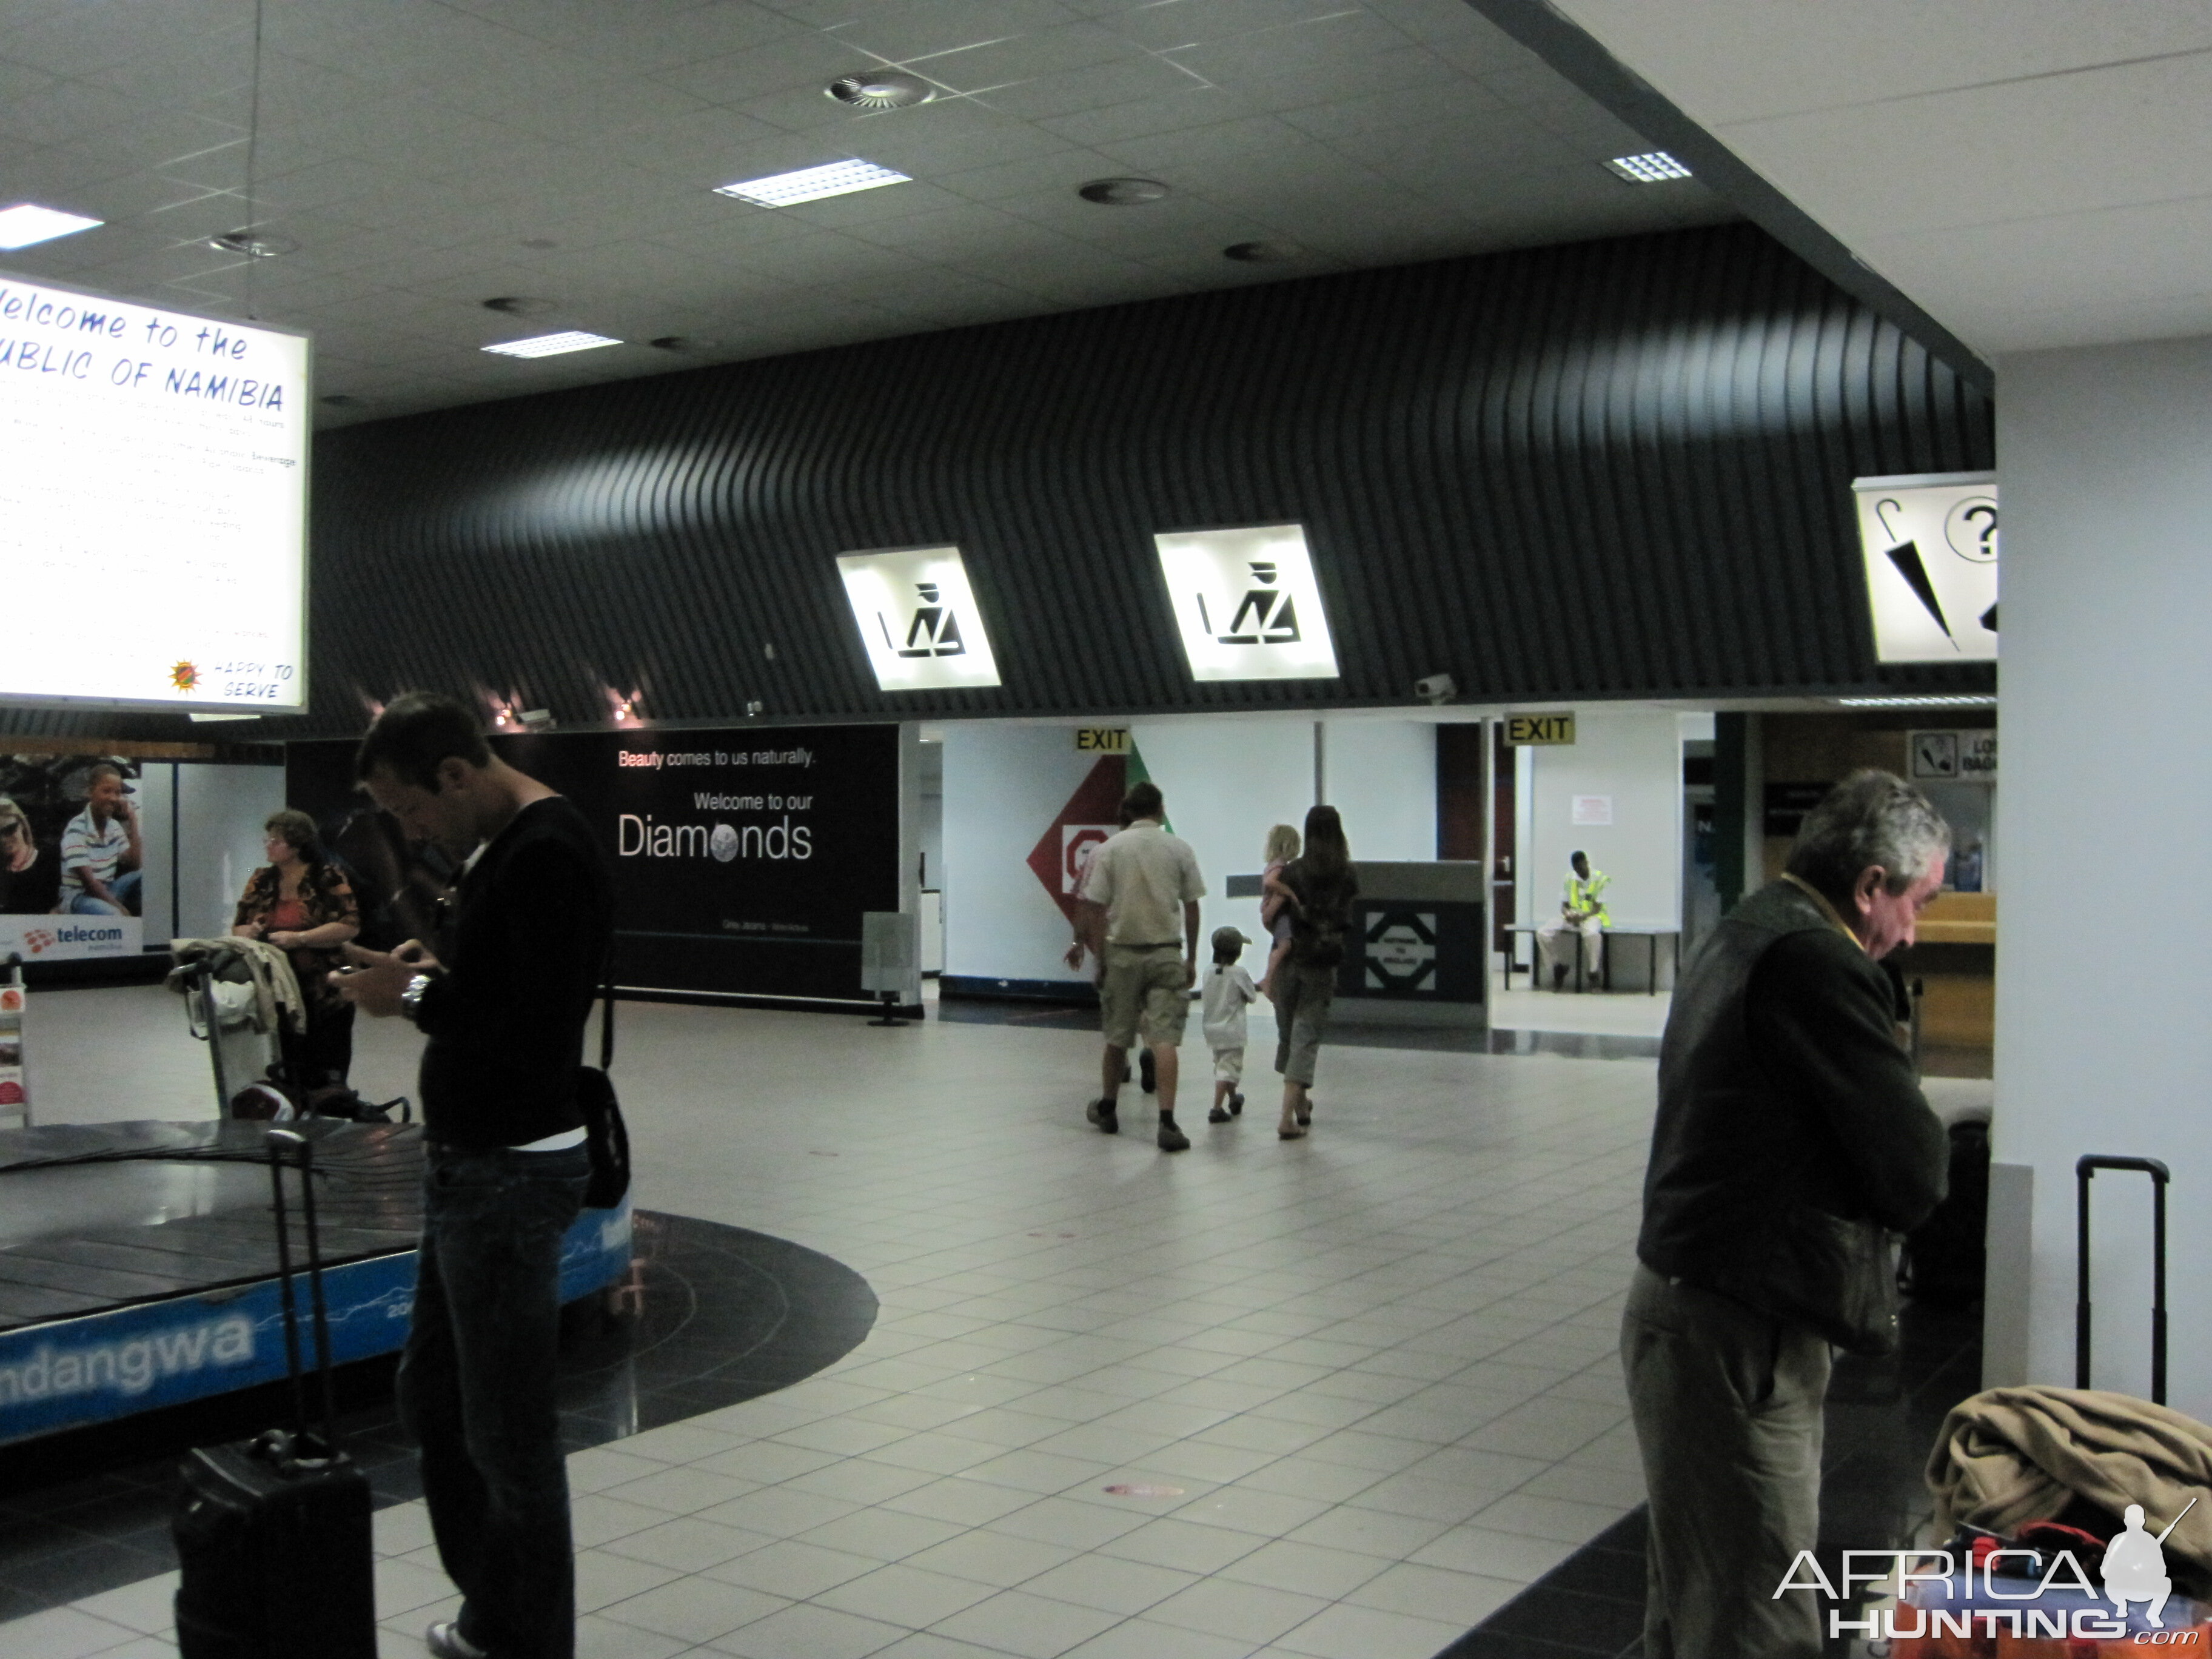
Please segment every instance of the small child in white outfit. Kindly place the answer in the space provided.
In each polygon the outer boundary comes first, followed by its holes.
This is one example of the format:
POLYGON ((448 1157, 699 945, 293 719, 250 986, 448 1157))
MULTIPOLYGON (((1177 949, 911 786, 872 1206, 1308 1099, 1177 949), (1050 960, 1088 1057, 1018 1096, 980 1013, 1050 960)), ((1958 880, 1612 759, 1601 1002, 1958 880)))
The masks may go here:
POLYGON ((1247 1036, 1247 1006, 1261 994, 1238 959, 1251 941, 1234 927, 1218 928, 1212 936, 1213 963, 1204 984, 1202 1006, 1204 1034, 1213 1055, 1215 1087, 1209 1123, 1224 1124, 1241 1114, 1245 1097, 1237 1086, 1241 1080, 1247 1036))

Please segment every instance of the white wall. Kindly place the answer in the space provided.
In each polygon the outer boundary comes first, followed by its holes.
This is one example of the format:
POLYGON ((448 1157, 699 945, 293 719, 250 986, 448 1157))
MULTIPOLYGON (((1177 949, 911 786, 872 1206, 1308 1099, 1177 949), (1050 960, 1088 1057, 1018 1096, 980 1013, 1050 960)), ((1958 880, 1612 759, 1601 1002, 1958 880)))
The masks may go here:
POLYGON ((1027 980, 1075 980, 1061 958, 1072 935, 1065 917, 1024 860, 1097 759, 1073 750, 1073 726, 1031 726, 975 722, 947 724, 943 742, 945 950, 946 974, 1027 980))
MULTIPOLYGON (((2212 690, 2204 619, 2212 608, 2212 338, 2009 356, 1999 363, 1998 457, 2003 497, 2004 781, 1996 808, 2006 864, 1997 956, 1996 1158, 2033 1170, 2026 1380, 2072 1383, 2074 1159, 2087 1152, 2156 1157, 2170 1164, 2172 1404, 2199 1418, 2212 1417, 2212 1023, 2205 1016, 2212 896, 2203 848, 2212 818, 2212 747, 2203 729, 2212 690)), ((2095 1182, 2096 1386, 2148 1391, 2148 1200, 2143 1176, 2102 1176, 2095 1182)), ((1993 1239, 2019 1218, 1992 1214, 1993 1239)))
MULTIPOLYGON (((1093 757, 1074 752, 1073 727, 954 721, 943 726, 946 973, 957 976, 1036 980, 1072 979, 1060 957, 1070 935, 1066 923, 1024 860, 1089 769, 1093 757)), ((1228 877, 1259 873, 1267 830, 1277 822, 1299 826, 1315 799, 1315 720, 1308 715, 1139 719, 1129 729, 1147 774, 1161 787, 1173 830, 1192 844, 1208 890, 1200 914, 1204 933, 1227 923, 1260 939, 1257 899, 1225 897, 1228 877)), ((1434 726, 1420 720, 1338 718, 1328 721, 1325 748, 1327 797, 1342 810, 1355 858, 1426 860, 1435 856, 1436 789, 1434 726)), ((1265 950, 1255 943, 1244 960, 1255 976, 1264 969, 1265 950)))
POLYGON ((1324 799, 1340 807, 1355 859, 1375 861, 1428 861, 1437 858, 1436 727, 1433 724, 1405 720, 1335 719, 1325 722, 1324 799))
MULTIPOLYGON (((286 805, 283 766, 180 763, 177 769, 178 842, 176 851, 176 908, 183 937, 213 937, 227 933, 247 878, 265 861, 263 851, 264 826, 268 817, 286 805)), ((167 939, 170 910, 165 902, 161 913, 147 915, 147 939, 167 939)))
POLYGON ((1571 851, 1586 850, 1593 865, 1613 878, 1605 902, 1615 925, 1680 926, 1682 836, 1681 730, 1674 711, 1582 705, 1576 709, 1576 742, 1570 745, 1537 747, 1529 751, 1529 838, 1524 842, 1521 878, 1528 891, 1532 914, 1540 919, 1554 915, 1571 851), (1607 796, 1612 800, 1613 823, 1610 827, 1577 826, 1571 822, 1572 797, 1580 794, 1607 796))

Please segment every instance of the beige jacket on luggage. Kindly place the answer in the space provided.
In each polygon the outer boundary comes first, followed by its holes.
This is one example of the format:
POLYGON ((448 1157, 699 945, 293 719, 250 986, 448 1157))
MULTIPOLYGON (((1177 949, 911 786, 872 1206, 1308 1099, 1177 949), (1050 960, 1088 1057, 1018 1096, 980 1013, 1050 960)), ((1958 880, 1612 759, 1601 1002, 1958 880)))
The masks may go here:
POLYGON ((2204 1499, 2186 1514, 2165 1543, 2166 1559, 2177 1583, 2196 1594, 2212 1588, 2212 1428, 2169 1408, 2121 1394, 2039 1386, 1988 1389, 1963 1401, 1948 1415, 1932 1453, 1925 1478, 1936 1499, 1936 1528, 1946 1537, 1959 1522, 2009 1535, 2031 1521, 2055 1518, 2078 1494, 2118 1518, 2130 1504, 2142 1504, 2149 1532, 2160 1533, 2195 1497, 2204 1499))

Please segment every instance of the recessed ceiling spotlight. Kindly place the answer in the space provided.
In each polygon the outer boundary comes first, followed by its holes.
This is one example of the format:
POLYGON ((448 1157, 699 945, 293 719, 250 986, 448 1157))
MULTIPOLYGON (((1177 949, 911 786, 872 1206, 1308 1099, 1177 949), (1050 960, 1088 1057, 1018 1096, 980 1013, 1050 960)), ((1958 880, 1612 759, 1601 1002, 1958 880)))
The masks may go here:
POLYGON ((16 250, 98 227, 105 222, 24 202, 0 210, 0 250, 16 250))
POLYGON ((1301 250, 1289 245, 1261 241, 1245 241, 1222 249, 1224 258, 1241 263, 1273 263, 1291 260, 1300 256, 1301 250))
POLYGON ((208 239, 208 246, 212 249, 255 258, 263 258, 277 257, 297 250, 299 244, 293 239, 249 228, 241 228, 208 239))
POLYGON ((714 191, 769 209, 799 204, 911 180, 909 176, 868 161, 854 159, 720 185, 714 191))
POLYGON ((1603 164, 1619 177, 1633 183, 1652 184, 1686 179, 1692 176, 1691 170, 1664 150, 1614 158, 1603 164))
POLYGON ((1078 194, 1087 201, 1103 205, 1133 205, 1153 203, 1165 198, 1170 192, 1168 185, 1159 181, 1137 178, 1108 178, 1090 181, 1079 187, 1078 194))
POLYGON ((846 76, 832 82, 825 88, 825 95, 845 105, 866 111, 907 107, 931 100, 936 89, 918 77, 898 72, 884 71, 846 76))
POLYGON ((486 345, 481 349, 489 353, 523 358, 539 358, 623 343, 619 339, 580 331, 569 331, 486 345))
POLYGON ((653 338, 647 343, 657 349, 678 353, 719 349, 722 342, 705 337, 670 335, 653 338))
POLYGON ((550 299, 525 296, 496 296, 482 301, 483 307, 509 315, 532 316, 549 313, 557 308, 557 302, 550 299))

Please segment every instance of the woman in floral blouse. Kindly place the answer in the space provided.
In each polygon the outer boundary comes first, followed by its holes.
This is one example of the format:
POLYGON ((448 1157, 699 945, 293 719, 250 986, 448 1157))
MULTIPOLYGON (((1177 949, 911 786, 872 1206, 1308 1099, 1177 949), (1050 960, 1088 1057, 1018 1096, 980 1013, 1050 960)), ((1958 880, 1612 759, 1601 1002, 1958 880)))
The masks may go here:
POLYGON ((265 824, 264 849, 270 861, 250 878, 230 930, 234 936, 264 940, 286 951, 300 985, 307 1016, 305 1033, 280 1032, 286 1080, 304 1089, 346 1081, 350 1065, 355 1008, 328 988, 326 975, 342 963, 342 947, 361 931, 359 905, 342 871, 325 856, 313 819, 296 810, 275 813, 265 824))

